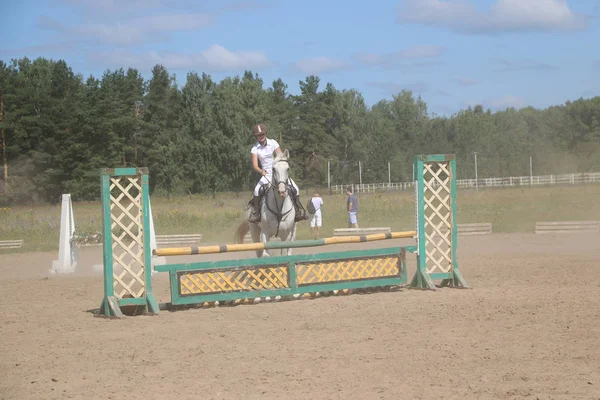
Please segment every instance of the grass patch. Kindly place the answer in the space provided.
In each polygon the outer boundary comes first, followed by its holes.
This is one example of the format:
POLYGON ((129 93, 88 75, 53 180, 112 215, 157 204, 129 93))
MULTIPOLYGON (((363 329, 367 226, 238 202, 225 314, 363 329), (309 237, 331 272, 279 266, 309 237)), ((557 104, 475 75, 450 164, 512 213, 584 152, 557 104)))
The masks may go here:
MULTIPOLYGON (((600 185, 523 188, 488 188, 477 191, 470 189, 459 190, 457 202, 457 218, 459 223, 492 222, 494 232, 534 232, 535 221, 600 220, 600 185)), ((234 230, 240 222, 249 196, 229 193, 222 193, 214 197, 197 195, 172 198, 152 197, 152 205, 156 234, 202 233, 204 242, 217 243, 232 243, 234 230)), ((60 227, 60 204, 56 205, 26 206, 0 209, 0 240, 25 239, 24 251, 39 250, 57 250, 60 227)), ((414 230, 414 192, 403 192, 359 194, 359 226, 364 227, 390 226, 394 231, 414 230)), ((324 195, 322 236, 331 236, 334 228, 347 227, 346 195, 324 195)), ((73 202, 76 231, 80 235, 96 233, 102 230, 101 207, 99 202, 73 202)), ((311 239, 309 223, 305 221, 299 224, 297 239, 311 239)), ((302 201, 305 205, 309 197, 303 194, 302 201)))

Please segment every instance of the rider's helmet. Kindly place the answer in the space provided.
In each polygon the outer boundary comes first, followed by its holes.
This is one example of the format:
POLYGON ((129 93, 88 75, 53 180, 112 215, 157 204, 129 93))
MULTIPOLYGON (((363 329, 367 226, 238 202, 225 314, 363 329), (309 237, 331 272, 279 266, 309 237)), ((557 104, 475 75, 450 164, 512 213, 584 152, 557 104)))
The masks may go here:
POLYGON ((262 124, 255 124, 253 128, 253 134, 255 135, 264 133, 266 136, 267 132, 267 128, 266 125, 262 124))

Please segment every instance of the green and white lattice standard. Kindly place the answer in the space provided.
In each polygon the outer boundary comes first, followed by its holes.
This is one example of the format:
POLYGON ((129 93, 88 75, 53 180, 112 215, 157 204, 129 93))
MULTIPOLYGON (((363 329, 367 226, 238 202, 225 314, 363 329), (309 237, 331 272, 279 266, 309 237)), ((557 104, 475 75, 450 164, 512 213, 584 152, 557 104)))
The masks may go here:
POLYGON ((420 155, 415 157, 414 164, 415 198, 417 241, 417 270, 409 286, 410 288, 435 289, 434 280, 441 280, 441 287, 447 286, 461 288, 467 288, 468 286, 459 269, 457 259, 457 252, 458 224, 456 218, 456 160, 454 155, 420 155))

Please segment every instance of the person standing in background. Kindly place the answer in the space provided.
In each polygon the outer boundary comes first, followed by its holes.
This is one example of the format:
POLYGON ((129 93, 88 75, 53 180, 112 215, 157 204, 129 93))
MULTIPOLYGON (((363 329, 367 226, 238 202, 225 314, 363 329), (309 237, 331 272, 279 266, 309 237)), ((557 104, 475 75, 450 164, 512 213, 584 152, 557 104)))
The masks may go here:
POLYGON ((349 217, 349 221, 348 226, 350 228, 358 228, 357 214, 358 212, 358 201, 357 197, 353 193, 352 187, 347 187, 346 192, 348 196, 347 201, 347 209, 349 217))
POLYGON ((313 214, 310 223, 312 234, 314 239, 318 239, 320 234, 320 228, 322 225, 322 206, 324 202, 317 191, 315 191, 309 205, 308 205, 307 209, 310 214, 313 214))

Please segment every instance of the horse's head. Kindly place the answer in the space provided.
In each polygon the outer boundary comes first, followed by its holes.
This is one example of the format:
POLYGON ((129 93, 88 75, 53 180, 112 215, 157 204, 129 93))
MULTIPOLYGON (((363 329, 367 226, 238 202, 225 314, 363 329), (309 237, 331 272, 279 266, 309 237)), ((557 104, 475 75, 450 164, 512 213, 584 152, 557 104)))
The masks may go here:
POLYGON ((285 197, 286 193, 287 183, 289 175, 289 166, 288 162, 289 156, 289 152, 287 148, 281 153, 276 153, 273 163, 273 185, 275 185, 281 197, 285 197))

